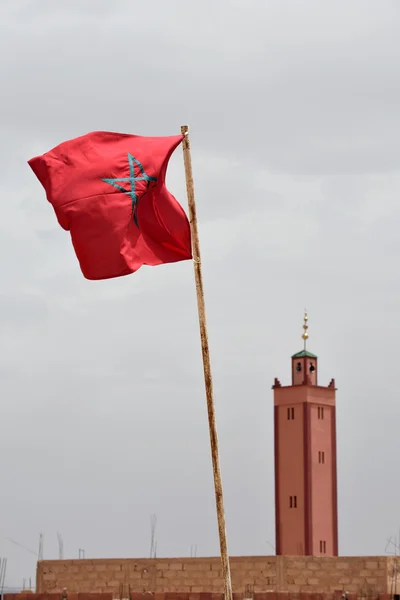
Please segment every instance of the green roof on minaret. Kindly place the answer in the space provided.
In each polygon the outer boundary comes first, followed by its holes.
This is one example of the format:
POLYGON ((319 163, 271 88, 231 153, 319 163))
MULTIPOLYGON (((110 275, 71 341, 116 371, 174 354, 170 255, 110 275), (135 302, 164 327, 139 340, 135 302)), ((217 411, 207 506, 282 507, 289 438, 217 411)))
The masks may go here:
POLYGON ((292 358, 299 358, 306 357, 313 358, 317 358, 317 356, 307 350, 302 350, 292 356, 292 358))

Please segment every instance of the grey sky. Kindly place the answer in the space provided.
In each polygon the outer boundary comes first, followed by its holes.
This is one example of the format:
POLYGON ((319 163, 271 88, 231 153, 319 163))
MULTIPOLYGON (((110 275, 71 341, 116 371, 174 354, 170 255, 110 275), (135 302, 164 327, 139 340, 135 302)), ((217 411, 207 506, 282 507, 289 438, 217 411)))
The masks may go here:
MULTIPOLYGON (((290 355, 301 348, 302 309, 307 306, 310 316, 310 349, 320 357, 320 382, 336 378, 338 389, 339 526, 341 554, 380 554, 400 526, 398 469, 400 286, 398 277, 400 165, 399 4, 394 0, 204 0, 192 3, 186 0, 2 0, 0 7, 0 141, 2 217, 0 221, 1 432, 0 439, 0 556, 8 556, 8 585, 17 585, 35 572, 35 557, 6 540, 7 536, 36 551, 40 532, 45 536, 45 558, 57 558, 57 531, 63 533, 66 557, 77 557, 80 547, 91 557, 148 556, 150 543, 150 513, 157 513, 158 555, 187 555, 194 543, 201 555, 218 554, 218 544, 193 276, 191 262, 149 269, 119 280, 89 283, 82 277, 67 234, 60 227, 26 161, 66 139, 100 128, 155 136, 176 134, 183 123, 191 125, 193 161, 200 227, 230 549, 231 555, 272 553, 274 526, 272 383, 275 375, 288 384, 290 355)), ((186 208, 182 154, 179 148, 172 159, 168 179, 170 189, 186 208)))

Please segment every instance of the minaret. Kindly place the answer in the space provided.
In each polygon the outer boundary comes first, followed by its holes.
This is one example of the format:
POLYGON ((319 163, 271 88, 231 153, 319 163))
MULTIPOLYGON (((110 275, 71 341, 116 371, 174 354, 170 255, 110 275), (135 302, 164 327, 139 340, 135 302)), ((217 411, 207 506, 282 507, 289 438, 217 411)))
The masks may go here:
POLYGON ((308 314, 305 310, 302 339, 304 343, 302 350, 292 356, 291 366, 292 374, 292 385, 283 387, 277 378, 274 383, 275 479, 276 535, 276 555, 287 555, 338 556, 337 485, 336 444, 336 391, 334 379, 327 387, 318 385, 318 358, 307 349, 308 331, 308 314))

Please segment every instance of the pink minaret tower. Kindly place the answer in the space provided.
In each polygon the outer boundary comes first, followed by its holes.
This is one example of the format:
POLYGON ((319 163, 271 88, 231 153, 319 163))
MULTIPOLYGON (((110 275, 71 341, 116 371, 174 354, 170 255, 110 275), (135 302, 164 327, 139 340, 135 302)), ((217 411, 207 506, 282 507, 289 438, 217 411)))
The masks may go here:
POLYGON ((291 366, 292 374, 292 385, 282 386, 277 378, 274 383, 275 479, 276 535, 276 555, 338 556, 336 429, 336 391, 334 379, 327 387, 318 385, 318 358, 307 349, 308 331, 308 316, 305 312, 302 338, 304 342, 303 350, 292 356, 291 366))

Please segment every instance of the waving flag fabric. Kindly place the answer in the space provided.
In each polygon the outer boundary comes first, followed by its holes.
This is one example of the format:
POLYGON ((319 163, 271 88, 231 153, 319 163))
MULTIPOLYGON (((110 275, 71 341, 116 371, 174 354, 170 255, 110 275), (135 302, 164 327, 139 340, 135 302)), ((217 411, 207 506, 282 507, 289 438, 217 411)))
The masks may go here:
POLYGON ((167 137, 146 137, 108 132, 94 132, 63 143, 43 155, 30 159, 29 164, 46 191, 47 198, 53 207, 60 225, 66 230, 70 231, 72 242, 84 276, 93 280, 113 278, 133 273, 143 265, 157 265, 191 259, 190 226, 185 212, 166 187, 165 178, 170 156, 183 139, 183 135, 167 137))

